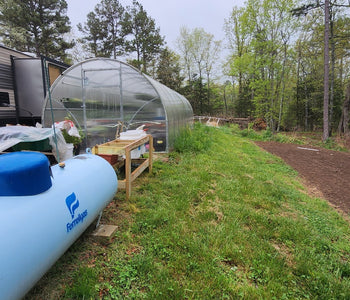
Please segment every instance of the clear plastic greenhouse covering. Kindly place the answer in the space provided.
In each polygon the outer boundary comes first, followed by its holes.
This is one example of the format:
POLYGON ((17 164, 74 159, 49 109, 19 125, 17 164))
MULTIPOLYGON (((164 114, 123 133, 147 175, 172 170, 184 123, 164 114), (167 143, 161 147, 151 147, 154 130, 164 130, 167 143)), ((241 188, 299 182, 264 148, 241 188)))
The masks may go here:
POLYGON ((154 137, 154 147, 157 152, 168 151, 172 148, 177 134, 181 128, 192 123, 193 119, 193 110, 186 98, 129 65, 117 60, 101 58, 94 58, 79 63, 66 70, 53 84, 46 98, 42 117, 43 125, 50 128, 53 123, 69 119, 82 131, 85 138, 85 147, 92 147, 115 139, 118 132, 141 127, 154 137))

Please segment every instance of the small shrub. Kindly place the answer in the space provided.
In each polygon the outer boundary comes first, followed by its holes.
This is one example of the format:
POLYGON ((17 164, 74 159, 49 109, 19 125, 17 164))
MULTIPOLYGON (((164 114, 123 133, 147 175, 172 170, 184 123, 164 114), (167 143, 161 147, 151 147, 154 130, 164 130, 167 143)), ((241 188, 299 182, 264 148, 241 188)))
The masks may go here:
POLYGON ((241 130, 238 124, 229 124, 226 128, 230 129, 232 133, 236 134, 240 132, 241 130))
POLYGON ((328 138, 325 142, 322 142, 322 141, 317 144, 318 146, 331 150, 342 151, 346 151, 348 150, 344 147, 343 147, 332 138, 328 138))
POLYGON ((200 123, 194 123, 194 130, 188 127, 182 129, 180 133, 176 139, 174 145, 174 150, 179 153, 183 153, 190 152, 196 153, 205 151, 211 147, 212 143, 212 136, 213 138, 212 132, 216 129, 204 125, 200 123))
POLYGON ((289 135, 278 133, 275 136, 274 134, 273 140, 277 142, 284 143, 290 143, 299 144, 303 144, 303 141, 296 136, 292 135, 289 135))
POLYGON ((269 128, 267 129, 262 132, 262 136, 263 140, 271 140, 273 138, 273 134, 271 130, 269 128))
POLYGON ((248 138, 252 140, 260 141, 261 140, 266 140, 263 136, 263 135, 265 131, 259 132, 255 131, 254 129, 248 128, 249 129, 244 129, 239 132, 240 136, 248 138))

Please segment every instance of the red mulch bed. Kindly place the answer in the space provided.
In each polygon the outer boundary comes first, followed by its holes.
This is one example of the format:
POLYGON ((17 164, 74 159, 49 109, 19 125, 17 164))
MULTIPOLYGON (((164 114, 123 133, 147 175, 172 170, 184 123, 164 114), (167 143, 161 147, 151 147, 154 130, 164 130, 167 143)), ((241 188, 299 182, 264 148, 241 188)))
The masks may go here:
POLYGON ((350 153, 339 152, 315 147, 304 146, 292 144, 285 144, 274 142, 255 142, 258 146, 275 155, 280 157, 289 165, 296 170, 305 181, 307 186, 312 189, 316 189, 321 192, 320 196, 328 200, 334 206, 347 214, 350 214, 350 153))

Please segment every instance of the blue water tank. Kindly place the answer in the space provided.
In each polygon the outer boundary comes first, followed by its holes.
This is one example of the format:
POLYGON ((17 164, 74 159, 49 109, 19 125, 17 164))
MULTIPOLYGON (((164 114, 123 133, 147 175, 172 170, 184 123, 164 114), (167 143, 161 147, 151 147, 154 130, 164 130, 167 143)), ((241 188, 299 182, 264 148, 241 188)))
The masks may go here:
POLYGON ((35 152, 14 152, 0 155, 0 196, 27 196, 39 194, 49 189, 52 185, 50 173, 50 165, 47 158, 44 154, 35 152))

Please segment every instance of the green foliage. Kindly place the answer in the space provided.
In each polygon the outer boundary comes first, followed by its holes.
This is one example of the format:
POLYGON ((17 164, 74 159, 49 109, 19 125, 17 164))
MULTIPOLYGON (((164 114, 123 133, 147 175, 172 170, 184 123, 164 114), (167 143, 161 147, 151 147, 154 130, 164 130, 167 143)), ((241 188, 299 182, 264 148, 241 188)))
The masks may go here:
POLYGON ((134 287, 136 282, 142 278, 138 278, 138 268, 144 268, 146 263, 146 259, 143 254, 139 254, 134 257, 128 257, 126 256, 124 260, 120 257, 114 258, 112 264, 107 264, 112 277, 110 281, 103 282, 98 285, 98 289, 108 289, 108 294, 111 299, 121 299, 125 297, 134 299, 135 298, 143 298, 142 296, 143 292, 139 291, 138 286, 134 287))
POLYGON ((115 58, 121 54, 132 53, 136 53, 136 60, 130 62, 136 67, 140 69, 144 72, 147 72, 147 67, 160 52, 164 43, 164 39, 160 34, 160 29, 156 27, 155 21, 149 16, 140 3, 134 0, 131 6, 125 7, 117 0, 103 0, 95 6, 94 11, 89 13, 87 17, 87 21, 84 25, 80 24, 78 26, 79 30, 84 34, 82 41, 87 43, 87 49, 96 56, 111 57, 115 58))
POLYGON ((52 0, 48 1, 30 0, 0 0, 0 7, 1 11, 0 18, 0 34, 3 43, 7 46, 20 51, 27 51, 32 52, 38 55, 44 55, 53 58, 58 58, 64 61, 67 57, 66 56, 65 50, 72 48, 74 44, 66 42, 63 36, 70 31, 69 19, 67 15, 67 4, 65 0, 52 0))
POLYGON ((146 73, 148 67, 152 61, 161 51, 164 44, 164 38, 160 34, 160 28, 156 26, 155 20, 149 16, 145 10, 140 2, 133 0, 133 5, 127 8, 126 20, 127 20, 126 26, 127 30, 131 35, 131 39, 127 41, 127 51, 132 52, 136 54, 136 59, 139 69, 146 73))
POLYGON ((214 71, 216 62, 218 61, 218 56, 220 52, 221 41, 215 41, 212 34, 205 32, 203 28, 195 28, 191 30, 186 27, 182 27, 180 30, 180 35, 177 40, 177 45, 181 55, 181 59, 188 84, 184 88, 182 92, 190 101, 195 113, 201 114, 211 111, 212 92, 211 81, 212 74, 214 71))
POLYGON ((325 141, 321 141, 316 144, 319 146, 327 149, 339 151, 343 151, 347 152, 348 151, 347 148, 345 148, 337 143, 334 138, 329 138, 325 141))
MULTIPOLYGON (((324 21, 323 8, 319 5, 309 5, 305 15, 299 14, 297 18, 292 12, 298 12, 299 1, 286 1, 266 0, 262 1, 250 0, 241 8, 234 7, 230 16, 225 23, 225 31, 231 51, 231 55, 227 63, 227 73, 235 79, 237 96, 234 102, 235 114, 241 117, 251 116, 264 118, 271 129, 276 130, 283 128, 291 130, 297 129, 312 130, 323 128, 323 92, 324 78, 323 65, 324 21)), ((345 9, 331 2, 330 61, 330 109, 329 113, 331 126, 333 133, 337 128, 341 114, 342 101, 344 97, 345 84, 342 70, 349 63, 344 63, 345 52, 350 47, 344 37, 349 29, 349 24, 345 9)))
MULTIPOLYGON (((75 145, 79 145, 81 143, 82 139, 83 138, 79 138, 75 136, 72 136, 67 133, 66 129, 65 129, 61 130, 61 131, 66 143, 70 143, 75 145)), ((81 135, 82 137, 82 134, 81 135)))
POLYGON ((330 138, 323 142, 320 137, 312 138, 313 133, 302 133, 304 132, 296 133, 272 133, 270 129, 260 131, 256 131, 251 128, 241 130, 237 127, 233 127, 232 133, 242 137, 247 138, 253 141, 273 141, 281 143, 290 143, 302 145, 314 146, 332 150, 339 151, 343 151, 348 152, 347 148, 340 144, 335 141, 337 140, 330 138))
POLYGON ((260 134, 254 130, 252 129, 244 129, 239 132, 239 133, 242 137, 246 137, 251 139, 254 140, 261 140, 262 138, 261 139, 261 134, 260 134))
POLYGON ((277 128, 282 119, 283 110, 279 107, 283 107, 284 102, 290 91, 291 85, 289 84, 293 69, 289 64, 293 60, 292 52, 288 51, 292 42, 291 37, 296 29, 296 24, 290 11, 293 6, 293 1, 285 1, 267 0, 261 1, 251 0, 246 2, 246 6, 242 8, 234 8, 230 17, 226 22, 225 27, 226 35, 228 36, 232 53, 230 60, 230 75, 236 77, 238 82, 238 95, 235 107, 237 112, 241 116, 251 116, 262 117, 267 120, 271 128, 277 128))
POLYGON ((95 284, 97 280, 97 275, 96 271, 92 268, 85 267, 81 267, 74 275, 73 279, 74 285, 67 287, 65 295, 65 299, 92 299, 96 298, 97 292, 96 294, 95 284))
POLYGON ((204 95, 207 94, 207 87, 204 83, 201 77, 195 76, 192 80, 192 81, 189 85, 185 87, 184 91, 188 92, 184 94, 190 102, 192 106, 194 113, 200 115, 204 113, 209 111, 209 108, 204 100, 204 95))
POLYGON ((289 136, 285 134, 279 133, 275 133, 274 135, 270 129, 260 131, 260 132, 256 131, 252 129, 243 129, 245 130, 238 131, 237 134, 243 137, 245 137, 255 141, 274 141, 282 143, 288 143, 303 144, 304 141, 292 135, 289 136))
POLYGON ((212 143, 213 136, 215 132, 215 129, 201 124, 199 123, 195 123, 194 130, 189 127, 186 127, 181 130, 175 141, 174 146, 174 150, 180 153, 188 152, 197 153, 207 151, 211 147, 212 143))
POLYGON ((84 35, 82 41, 86 43, 88 50, 96 56, 105 57, 109 57, 113 56, 114 58, 125 52, 125 37, 128 33, 126 29, 126 21, 125 8, 121 5, 119 1, 111 0, 103 0, 95 6, 94 11, 89 13, 87 16, 87 22, 83 25, 78 23, 78 28, 84 35))
POLYGON ((184 77, 181 77, 180 72, 181 69, 179 61, 179 56, 173 52, 168 48, 164 48, 166 49, 162 50, 160 55, 159 60, 157 67, 157 80, 166 86, 176 91, 179 91, 184 77))

